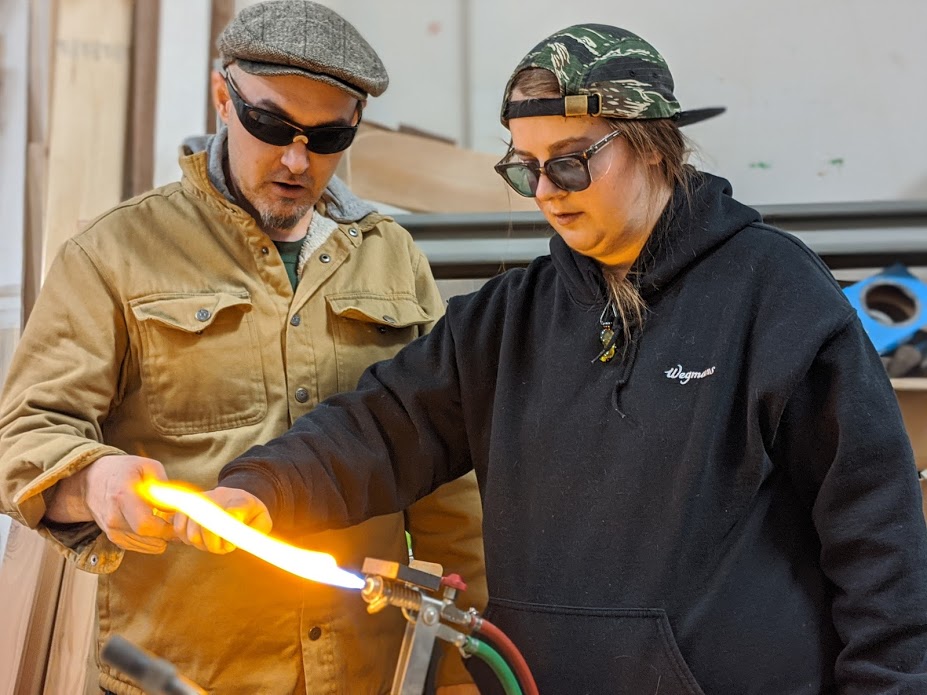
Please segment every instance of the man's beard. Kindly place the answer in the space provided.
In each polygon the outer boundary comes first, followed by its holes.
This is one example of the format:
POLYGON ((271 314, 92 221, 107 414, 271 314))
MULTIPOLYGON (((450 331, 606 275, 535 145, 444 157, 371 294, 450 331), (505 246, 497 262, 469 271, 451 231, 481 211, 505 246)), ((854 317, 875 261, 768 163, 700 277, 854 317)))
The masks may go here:
POLYGON ((233 195, 238 199, 239 205, 245 209, 258 221, 265 232, 290 232, 301 219, 313 208, 315 204, 305 203, 299 204, 288 213, 284 214, 273 211, 258 205, 245 194, 244 189, 240 186, 236 176, 232 173, 230 177, 233 187, 233 195))
POLYGON ((314 206, 308 205, 302 205, 293 212, 289 214, 280 214, 265 210, 259 210, 255 208, 258 213, 262 228, 269 231, 286 232, 290 231, 309 211, 314 206))

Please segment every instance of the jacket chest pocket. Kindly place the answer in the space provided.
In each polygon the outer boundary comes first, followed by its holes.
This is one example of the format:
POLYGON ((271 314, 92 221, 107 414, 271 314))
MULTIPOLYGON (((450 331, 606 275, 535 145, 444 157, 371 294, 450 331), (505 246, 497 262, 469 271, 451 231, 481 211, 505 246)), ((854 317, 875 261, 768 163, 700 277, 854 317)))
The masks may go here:
POLYGON ((367 367, 376 362, 392 358, 401 348, 424 333, 427 325, 434 320, 418 302, 414 295, 380 295, 369 293, 345 293, 326 297, 331 313, 332 332, 334 341, 338 391, 353 390, 367 367))
POLYGON ((220 292, 216 293, 159 295, 141 298, 129 303, 141 335, 141 380, 153 425, 161 434, 178 435, 224 430, 256 423, 266 417, 267 405, 259 342, 251 314, 251 302, 247 293, 220 292))

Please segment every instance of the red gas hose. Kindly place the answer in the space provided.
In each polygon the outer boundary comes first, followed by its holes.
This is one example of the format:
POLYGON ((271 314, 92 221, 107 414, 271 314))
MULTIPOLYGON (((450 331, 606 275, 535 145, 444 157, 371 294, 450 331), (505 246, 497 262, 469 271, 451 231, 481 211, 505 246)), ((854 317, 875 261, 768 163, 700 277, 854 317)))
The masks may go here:
POLYGON ((482 634, 494 645, 498 648, 504 658, 512 667, 521 684, 524 695, 538 695, 538 689, 527 663, 523 656, 515 645, 500 629, 484 618, 479 618, 474 627, 476 631, 482 634))

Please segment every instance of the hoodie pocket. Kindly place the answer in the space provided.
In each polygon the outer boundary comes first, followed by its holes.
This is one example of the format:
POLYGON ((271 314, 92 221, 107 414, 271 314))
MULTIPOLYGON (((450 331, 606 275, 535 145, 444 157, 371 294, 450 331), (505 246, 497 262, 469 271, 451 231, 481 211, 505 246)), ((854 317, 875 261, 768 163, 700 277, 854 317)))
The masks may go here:
POLYGON ((415 295, 397 294, 382 294, 354 292, 326 296, 332 314, 331 318, 335 349, 338 391, 353 390, 367 367, 376 362, 392 358, 401 348, 425 332, 425 327, 434 320, 420 304, 415 295))
MULTIPOLYGON (((659 609, 617 609, 543 605, 491 598, 485 616, 513 639, 528 661, 541 693, 568 693, 572 695, 704 695, 678 649, 666 613, 659 609)), ((493 695, 504 692, 489 671, 480 664, 468 663, 482 695, 493 695)))
POLYGON ((140 298, 129 303, 141 337, 141 376, 152 423, 159 432, 166 435, 181 435, 230 429, 257 423, 266 416, 267 402, 259 344, 251 313, 252 304, 247 293, 215 292, 211 293, 157 295, 140 298))

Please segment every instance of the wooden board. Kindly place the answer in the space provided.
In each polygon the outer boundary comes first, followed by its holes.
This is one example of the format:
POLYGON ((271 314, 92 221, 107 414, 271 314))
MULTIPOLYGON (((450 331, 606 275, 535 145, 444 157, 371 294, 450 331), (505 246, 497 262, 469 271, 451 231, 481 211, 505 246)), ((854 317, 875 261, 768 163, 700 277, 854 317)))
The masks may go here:
POLYGON ((96 611, 97 576, 77 569, 73 563, 66 563, 62 580, 44 687, 44 695, 57 695, 61 693, 81 693, 98 677, 94 669, 91 673, 90 666, 96 611))
POLYGON ((899 378, 891 380, 903 417, 905 426, 911 441, 917 467, 921 471, 927 471, 927 378, 899 378))
POLYGON ((537 210, 533 200, 524 198, 511 191, 493 169, 497 156, 465 149, 440 139, 409 132, 400 132, 363 124, 339 171, 354 193, 362 198, 410 211, 423 212, 472 212, 537 210))
MULTIPOLYGON (((208 39, 209 61, 208 69, 211 72, 218 57, 218 52, 215 45, 219 35, 235 14, 235 0, 212 0, 209 35, 208 39)), ((217 115, 212 101, 211 88, 207 84, 205 133, 215 133, 217 128, 217 115)))
POLYGON ((60 245, 78 231, 82 225, 121 200, 123 184, 123 158, 126 133, 132 5, 131 0, 59 0, 58 10, 49 141, 48 196, 46 209, 43 268, 47 271, 60 245))
POLYGON ((3 233, 0 237, 0 379, 4 375, 18 337, 21 323, 23 244, 25 226, 26 188, 28 45, 28 0, 7 0, 0 4, 0 102, 3 106, 0 126, 0 208, 3 212, 3 233))
MULTIPOLYGON (((0 99, 4 105, 0 129, 0 210, 4 210, 5 232, 0 240, 0 381, 4 377, 21 329, 23 294, 23 259, 27 220, 27 170, 28 106, 30 17, 28 0, 11 0, 0 4, 0 99)), ((38 695, 41 691, 61 572, 62 560, 39 536, 4 517, 0 547, 0 591, 3 618, 0 622, 0 695, 38 695)))
MULTIPOLYGON (((42 262, 43 274, 47 271, 60 245, 80 229, 85 222, 122 200, 125 140, 128 117, 130 55, 133 3, 129 0, 59 0, 57 5, 51 109, 49 121, 47 181, 42 262)), ((96 577, 79 571, 69 564, 65 568, 57 603, 54 632, 45 672, 44 693, 82 693, 93 674, 88 674, 88 659, 95 614, 96 577)))
POLYGON ((43 275, 42 258, 45 211, 45 202, 47 194, 47 149, 44 143, 30 143, 27 152, 27 188, 26 233, 23 251, 23 324, 27 321, 40 290, 43 275))
POLYGON ((30 7, 29 30, 30 35, 29 58, 29 83, 28 87, 29 97, 29 142, 46 142, 48 135, 48 123, 51 104, 52 74, 54 55, 54 40, 57 23, 57 0, 32 0, 28 3, 30 7))
POLYGON ((23 276, 23 323, 27 320, 36 299, 42 281, 42 257, 45 207, 47 196, 47 183, 48 127, 52 81, 52 69, 57 3, 53 0, 30 0, 29 41, 28 121, 26 230, 23 252, 24 257, 23 276))
POLYGON ((157 84, 160 0, 146 0, 135 4, 133 11, 133 26, 130 88, 131 102, 126 149, 124 197, 128 198, 138 195, 152 188, 154 175, 154 133, 156 102, 156 90, 152 86, 157 84))
POLYGON ((10 528, 5 550, 0 566, 0 594, 3 598, 3 618, 0 622, 0 695, 39 695, 42 690, 62 574, 63 560, 46 541, 33 531, 13 522, 10 528))

